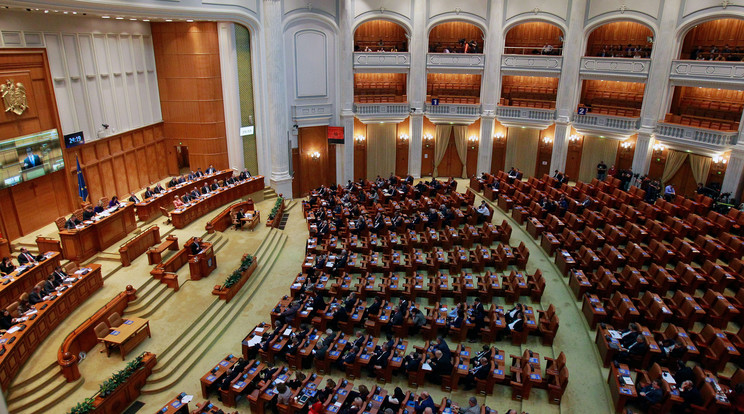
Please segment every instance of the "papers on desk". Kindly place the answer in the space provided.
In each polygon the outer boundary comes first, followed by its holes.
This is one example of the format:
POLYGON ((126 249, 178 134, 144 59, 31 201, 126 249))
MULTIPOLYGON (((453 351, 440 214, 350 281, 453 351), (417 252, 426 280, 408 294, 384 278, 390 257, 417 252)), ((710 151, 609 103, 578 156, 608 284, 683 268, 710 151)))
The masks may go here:
POLYGON ((627 376, 622 376, 623 382, 625 385, 629 385, 630 386, 634 385, 634 383, 631 377, 627 376))
POLYGON ((70 277, 63 279, 64 283, 71 283, 76 279, 74 278, 68 278, 70 277))
POLYGON ((291 335, 292 331, 292 330, 293 329, 289 328, 287 329, 283 332, 284 337, 285 336, 287 336, 291 335))
POLYGON ((247 346, 253 346, 258 344, 261 340, 261 336, 256 335, 247 342, 247 346))
POLYGON ((676 382, 671 374, 667 371, 663 371, 662 373, 662 377, 667 383, 671 385, 675 385, 677 383, 676 382))
POLYGON ((12 334, 16 332, 22 328, 18 325, 15 325, 8 329, 6 333, 8 334, 12 334))
POLYGON ((427 371, 432 371, 432 367, 427 363, 423 363, 421 369, 427 371))
POLYGON ((618 339, 618 340, 622 337, 619 331, 615 330, 608 330, 608 332, 610 335, 612 339, 618 339))
POLYGON ((181 402, 182 404, 186 404, 193 400, 193 395, 185 395, 181 400, 181 402))

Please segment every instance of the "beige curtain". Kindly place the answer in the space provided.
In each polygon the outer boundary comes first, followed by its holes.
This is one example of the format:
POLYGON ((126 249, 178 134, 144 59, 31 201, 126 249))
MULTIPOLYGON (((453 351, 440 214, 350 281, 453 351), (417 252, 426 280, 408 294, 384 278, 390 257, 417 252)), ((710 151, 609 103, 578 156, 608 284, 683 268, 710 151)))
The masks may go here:
POLYGON ((702 156, 701 155, 689 154, 689 159, 693 175, 697 183, 702 183, 705 185, 708 177, 712 160, 710 157, 702 156))
POLYGON ((664 170, 662 176, 662 183, 666 184, 670 180, 672 179, 677 172, 682 166, 687 158, 688 154, 684 152, 674 150, 670 150, 667 157, 664 170))
MULTIPOLYGON (((602 138, 591 136, 585 136, 583 144, 579 173, 579 177, 568 177, 574 181, 579 180, 588 184, 597 174, 596 167, 602 160, 609 166, 614 165, 616 158, 618 146, 620 141, 608 138, 602 138)), ((552 176, 553 171, 549 172, 552 176)))
POLYGON ((436 125, 435 136, 435 148, 434 171, 433 176, 438 178, 438 168, 443 158, 447 148, 452 129, 452 125, 436 125))
POLYGON ((378 175, 384 178, 395 172, 396 152, 396 124, 392 123, 384 123, 380 124, 367 124, 367 179, 373 180, 378 175))
POLYGON ((538 144, 540 131, 532 128, 510 127, 509 126, 505 160, 505 171, 507 171, 512 167, 519 169, 523 173, 524 177, 531 177, 535 175, 538 144))
POLYGON ((454 127, 454 134, 457 152, 460 160, 462 163, 462 171, 461 178, 467 178, 467 165, 466 167, 467 159, 467 133, 468 127, 466 126, 459 125, 454 127))

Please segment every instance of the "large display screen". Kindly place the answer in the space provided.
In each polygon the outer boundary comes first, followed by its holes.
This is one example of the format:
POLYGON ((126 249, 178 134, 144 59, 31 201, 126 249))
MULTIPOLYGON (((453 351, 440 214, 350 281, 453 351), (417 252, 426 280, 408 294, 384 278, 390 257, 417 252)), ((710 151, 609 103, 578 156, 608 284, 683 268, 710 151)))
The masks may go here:
POLYGON ((65 168, 57 129, 52 129, 0 142, 0 188, 4 188, 19 184, 65 168))

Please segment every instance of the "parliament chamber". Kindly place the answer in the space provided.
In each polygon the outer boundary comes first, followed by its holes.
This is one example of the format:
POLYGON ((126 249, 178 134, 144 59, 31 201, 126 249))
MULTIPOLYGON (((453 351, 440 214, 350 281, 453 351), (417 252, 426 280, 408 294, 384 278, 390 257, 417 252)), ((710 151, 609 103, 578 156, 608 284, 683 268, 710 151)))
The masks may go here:
POLYGON ((744 5, 740 1, 470 0, 356 0, 34 1, 0 0, 0 413, 240 413, 269 414, 744 413, 744 5))

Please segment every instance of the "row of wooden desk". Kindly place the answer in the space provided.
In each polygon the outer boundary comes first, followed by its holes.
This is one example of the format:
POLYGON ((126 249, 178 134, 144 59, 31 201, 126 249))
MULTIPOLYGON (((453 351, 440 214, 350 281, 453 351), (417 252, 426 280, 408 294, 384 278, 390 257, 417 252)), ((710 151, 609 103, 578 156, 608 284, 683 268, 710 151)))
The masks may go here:
POLYGON ((107 216, 101 218, 78 229, 66 229, 59 232, 65 259, 77 262, 81 262, 110 247, 136 229, 136 223, 134 207, 134 203, 128 202, 122 202, 119 209, 107 216))
POLYGON ((6 276, 0 277, 0 308, 5 308, 12 303, 19 300, 19 297, 24 293, 30 292, 35 285, 44 280, 51 274, 60 263, 60 254, 57 252, 49 252, 45 254, 45 258, 32 267, 25 267, 24 272, 19 272, 18 268, 13 272, 6 276))
POLYGON ((88 273, 69 275, 76 280, 71 283, 65 283, 65 291, 56 292, 53 297, 33 306, 36 312, 27 313, 29 319, 15 326, 25 326, 24 329, 2 335, 0 339, 0 352, 4 352, 0 359, 0 387, 6 390, 17 373, 36 349, 39 344, 73 311, 92 294, 103 286, 103 282, 100 264, 91 264, 86 268, 79 271, 88 273))
POLYGON ((196 189, 198 190, 205 184, 211 184, 213 180, 222 181, 233 175, 233 170, 226 170, 216 173, 203 176, 197 180, 191 181, 169 188, 165 191, 154 196, 146 199, 136 204, 137 210, 137 216, 140 221, 147 221, 153 218, 160 216, 161 212, 160 208, 162 207, 168 210, 173 206, 173 197, 180 197, 196 189))
POLYGON ((171 212, 171 219, 174 227, 180 229, 215 209, 234 200, 264 189, 263 176, 254 176, 236 184, 226 186, 211 192, 196 201, 191 203, 185 207, 171 212))

